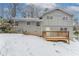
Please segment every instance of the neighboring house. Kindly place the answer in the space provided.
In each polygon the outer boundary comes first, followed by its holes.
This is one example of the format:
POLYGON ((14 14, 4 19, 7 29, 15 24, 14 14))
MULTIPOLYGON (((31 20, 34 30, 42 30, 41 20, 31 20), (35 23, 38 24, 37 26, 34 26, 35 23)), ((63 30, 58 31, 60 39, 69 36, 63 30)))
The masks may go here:
POLYGON ((14 18, 17 19, 18 25, 16 28, 16 30, 21 31, 27 31, 27 32, 39 34, 41 37, 43 34, 44 38, 45 36, 50 37, 57 38, 58 36, 59 40, 61 38, 65 38, 66 36, 66 39, 72 39, 73 35, 73 15, 66 12, 60 9, 57 9, 53 10, 42 15, 41 17, 37 18, 22 18, 18 19, 20 18, 14 18))

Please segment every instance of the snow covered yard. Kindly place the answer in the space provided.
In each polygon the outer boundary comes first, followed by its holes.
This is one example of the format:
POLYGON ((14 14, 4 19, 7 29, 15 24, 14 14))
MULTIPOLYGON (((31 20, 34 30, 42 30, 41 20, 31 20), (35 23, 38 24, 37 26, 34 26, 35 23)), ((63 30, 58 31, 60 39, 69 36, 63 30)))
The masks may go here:
POLYGON ((77 40, 73 39, 75 41, 71 41, 70 44, 67 44, 63 42, 51 42, 47 41, 43 38, 35 36, 30 35, 16 34, 0 34, 0 55, 5 56, 11 56, 9 55, 14 56, 63 56, 67 55, 65 56, 72 55, 79 55, 79 42, 77 40))

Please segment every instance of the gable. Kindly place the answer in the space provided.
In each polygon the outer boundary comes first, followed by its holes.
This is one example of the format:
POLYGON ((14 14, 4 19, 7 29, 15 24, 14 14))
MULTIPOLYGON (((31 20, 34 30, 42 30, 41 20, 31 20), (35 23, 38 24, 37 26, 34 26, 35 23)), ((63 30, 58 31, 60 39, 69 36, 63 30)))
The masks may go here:
POLYGON ((64 12, 65 11, 59 10, 55 10, 53 11, 46 13, 48 14, 43 15, 43 21, 44 19, 43 25, 50 26, 72 26, 73 24, 73 20, 72 15, 69 14, 64 12))
POLYGON ((54 14, 59 15, 61 15, 59 14, 64 15, 72 17, 73 15, 66 12, 60 9, 56 9, 54 10, 53 10, 42 15, 42 17, 43 17, 47 15, 54 14))

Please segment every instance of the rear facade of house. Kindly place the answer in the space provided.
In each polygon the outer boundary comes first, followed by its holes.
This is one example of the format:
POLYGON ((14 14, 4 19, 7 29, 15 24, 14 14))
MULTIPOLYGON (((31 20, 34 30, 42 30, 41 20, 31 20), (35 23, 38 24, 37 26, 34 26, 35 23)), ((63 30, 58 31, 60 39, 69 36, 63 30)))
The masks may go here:
POLYGON ((17 25, 16 30, 20 31, 20 32, 24 31, 37 35, 41 36, 45 34, 50 37, 60 37, 58 38, 63 37, 68 37, 68 39, 72 39, 73 35, 73 15, 70 14, 65 12, 65 11, 59 9, 55 9, 55 10, 48 12, 43 15, 39 18, 31 18, 31 20, 27 19, 26 18, 23 22, 23 18, 22 21, 18 21, 18 27, 17 25), (47 33, 48 34, 45 33, 46 31, 47 33))
POLYGON ((43 21, 42 26, 43 27, 42 30, 44 31, 48 31, 48 35, 49 36, 56 37, 60 37, 58 38, 63 37, 61 38, 67 37, 68 39, 72 39, 73 37, 73 15, 69 14, 64 11, 59 9, 56 9, 52 11, 47 13, 46 14, 41 17, 43 17, 43 21), (49 33, 50 32, 51 30, 51 33, 49 33))

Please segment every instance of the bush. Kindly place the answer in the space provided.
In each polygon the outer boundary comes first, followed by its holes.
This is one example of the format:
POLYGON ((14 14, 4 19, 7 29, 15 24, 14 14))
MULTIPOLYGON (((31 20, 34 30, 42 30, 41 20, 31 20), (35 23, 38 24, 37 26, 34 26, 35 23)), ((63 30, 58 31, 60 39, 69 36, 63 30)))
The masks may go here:
POLYGON ((74 32, 75 35, 79 35, 79 32, 77 31, 74 32))
POLYGON ((27 31, 23 31, 23 34, 26 34, 24 35, 28 34, 27 31))
POLYGON ((11 29, 9 30, 10 29, 5 29, 4 33, 16 33, 16 31, 11 29))

